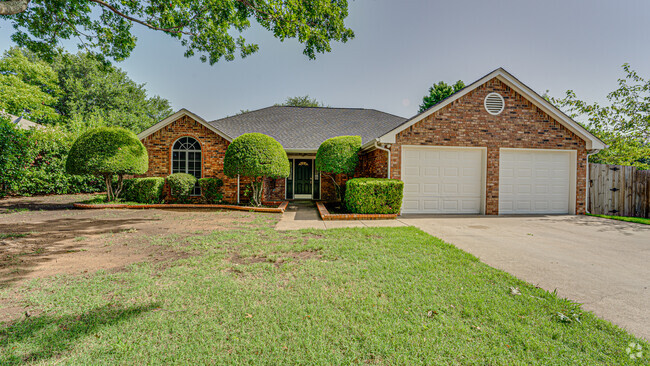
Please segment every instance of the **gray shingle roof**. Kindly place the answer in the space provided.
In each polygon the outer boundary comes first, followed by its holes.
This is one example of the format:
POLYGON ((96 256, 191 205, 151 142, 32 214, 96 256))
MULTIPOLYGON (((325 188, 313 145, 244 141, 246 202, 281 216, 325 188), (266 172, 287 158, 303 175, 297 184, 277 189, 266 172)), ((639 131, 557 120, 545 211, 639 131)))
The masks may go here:
POLYGON ((258 132, 271 136, 281 143, 285 149, 304 149, 317 150, 321 143, 328 138, 344 135, 360 135, 364 144, 382 135, 406 121, 404 118, 371 109, 299 107, 273 106, 209 122, 209 124, 233 138, 237 137, 245 133, 258 132))

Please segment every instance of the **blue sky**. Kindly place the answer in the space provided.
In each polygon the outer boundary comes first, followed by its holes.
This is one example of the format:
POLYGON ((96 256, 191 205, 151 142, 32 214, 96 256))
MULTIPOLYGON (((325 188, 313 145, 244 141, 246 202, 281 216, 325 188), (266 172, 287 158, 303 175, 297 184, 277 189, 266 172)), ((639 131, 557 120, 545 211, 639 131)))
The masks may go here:
MULTIPOLYGON (((281 42, 255 25, 243 35, 261 46, 259 52, 247 58, 213 65, 203 64, 196 58, 184 59, 182 45, 165 35, 134 26, 139 42, 131 58, 118 64, 137 82, 146 83, 150 94, 158 94, 170 100, 174 109, 186 108, 209 120, 234 114, 243 109, 257 109, 281 102, 288 97, 308 94, 330 106, 373 108, 406 117, 414 115, 429 86, 440 80, 451 82, 461 79, 468 84, 498 67, 503 67, 540 94, 548 90, 552 96, 562 96, 567 89, 574 89, 581 98, 591 101, 604 101, 605 95, 616 87, 616 80, 623 76, 621 65, 627 61, 642 76, 650 78, 650 1, 556 0, 539 1, 519 0, 466 0, 444 1, 422 0, 351 0, 347 24, 356 32, 356 38, 345 44, 334 43, 332 52, 310 60, 302 54, 302 46, 292 40, 281 42)), ((0 22, 0 49, 5 50, 12 45, 9 36, 12 30, 8 22, 0 22)))

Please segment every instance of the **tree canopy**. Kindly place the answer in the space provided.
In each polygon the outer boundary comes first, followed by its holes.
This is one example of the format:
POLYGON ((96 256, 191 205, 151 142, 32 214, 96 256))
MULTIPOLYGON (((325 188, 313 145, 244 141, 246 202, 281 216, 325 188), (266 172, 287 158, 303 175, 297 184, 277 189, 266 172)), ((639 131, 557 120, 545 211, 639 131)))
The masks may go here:
POLYGON ((111 0, 0 0, 0 17, 12 22, 16 31, 12 36, 13 41, 45 57, 54 57, 57 48, 66 40, 78 39, 79 46, 119 61, 128 58, 138 42, 132 30, 134 24, 165 34, 178 40, 185 49, 184 56, 189 57, 198 54, 201 61, 213 64, 222 59, 232 61, 237 53, 243 58, 257 51, 259 46, 246 40, 241 33, 251 26, 252 19, 280 40, 295 38, 304 46, 303 53, 311 59, 318 53, 331 52, 331 41, 346 42, 354 37, 353 31, 345 26, 344 22, 348 15, 348 0, 159 0, 137 1, 111 0))
POLYGON ((618 80, 618 88, 607 95, 608 105, 603 105, 596 103, 588 103, 578 98, 575 92, 571 90, 567 91, 564 98, 549 98, 549 100, 582 124, 591 132, 605 142, 609 147, 591 157, 590 161, 600 163, 635 166, 641 169, 650 169, 650 80, 646 80, 637 74, 627 63, 622 66, 626 76, 618 80))
POLYGON ((419 107, 419 113, 423 112, 429 108, 464 88, 465 86, 464 81, 458 80, 455 84, 449 85, 443 81, 441 81, 429 88, 429 92, 428 95, 424 96, 422 103, 419 107))
POLYGON ((283 104, 277 104, 281 106, 306 107, 325 107, 325 105, 314 98, 310 98, 309 95, 304 95, 306 96, 288 97, 283 104))

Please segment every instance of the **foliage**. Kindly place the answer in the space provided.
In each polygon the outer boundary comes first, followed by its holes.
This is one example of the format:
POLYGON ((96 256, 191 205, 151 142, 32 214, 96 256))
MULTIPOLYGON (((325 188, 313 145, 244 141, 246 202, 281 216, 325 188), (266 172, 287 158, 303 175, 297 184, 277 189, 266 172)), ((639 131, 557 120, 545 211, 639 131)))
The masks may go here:
POLYGON ((0 113, 0 197, 6 196, 7 191, 15 180, 22 175, 25 169, 29 163, 28 152, 29 145, 27 137, 24 132, 17 127, 5 116, 0 113))
POLYGON ((314 99, 310 98, 309 95, 304 95, 306 96, 288 97, 283 104, 276 104, 282 106, 305 107, 325 107, 325 105, 314 98, 314 99))
POLYGON ((616 220, 641 224, 650 225, 650 218, 633 217, 619 216, 602 215, 594 214, 588 214, 586 215, 616 220))
POLYGON ((67 175, 65 166, 69 150, 79 134, 60 127, 48 126, 46 128, 30 130, 27 134, 29 142, 26 157, 30 163, 23 173, 12 183, 12 192, 23 195, 52 194, 60 194, 98 192, 102 190, 103 181, 92 175, 67 175))
POLYGON ((363 178, 350 179, 346 184, 345 197, 345 205, 348 210, 353 213, 364 214, 399 214, 402 202, 404 185, 403 181, 395 179, 363 178))
POLYGON ((216 178, 202 178, 198 180, 201 190, 204 201, 210 204, 215 204, 221 202, 223 198, 223 193, 220 191, 223 186, 223 180, 216 178))
POLYGON ((128 179, 124 181, 123 194, 123 200, 146 204, 154 204, 162 202, 163 189, 165 184, 165 179, 161 177, 147 177, 145 178, 138 178, 128 179))
POLYGON ((251 188, 253 192, 251 199, 253 204, 259 206, 261 205, 264 178, 268 177, 273 178, 285 178, 289 176, 290 170, 290 165, 286 153, 281 144, 271 137, 260 133, 247 133, 238 137, 231 142, 226 151, 224 161, 224 173, 229 177, 235 177, 239 175, 251 178, 252 180, 251 188))
POLYGON ((17 48, 12 48, 0 58, 0 109, 12 114, 24 117, 34 122, 43 123, 56 123, 60 117, 56 110, 56 104, 60 91, 57 84, 57 74, 50 65, 17 48))
POLYGON ((457 92, 465 87, 464 81, 458 80, 455 84, 451 85, 446 84, 444 81, 441 81, 429 88, 429 94, 423 97, 423 101, 419 108, 419 113, 423 112, 433 106, 457 92))
POLYGON ((638 75, 628 64, 624 64, 623 69, 626 74, 625 78, 618 80, 618 88, 607 95, 608 105, 601 105, 597 103, 590 104, 579 99, 573 90, 567 91, 564 98, 549 98, 550 101, 565 111, 573 118, 584 124, 587 129, 606 143, 609 147, 590 157, 590 161, 598 163, 635 166, 641 169, 650 169, 650 80, 646 80, 638 75))
POLYGON ((88 131, 81 135, 71 147, 66 163, 66 171, 71 174, 92 174, 104 177, 107 190, 107 201, 113 201, 118 199, 122 186, 122 179, 125 174, 144 174, 148 168, 148 155, 144 146, 133 132, 117 127, 100 127, 88 131), (118 184, 114 191, 112 181, 113 175, 118 175, 118 184))
POLYGON ((167 176, 167 184, 169 185, 171 197, 177 202, 182 203, 188 202, 189 198, 193 191, 195 186, 196 186, 197 180, 193 175, 185 173, 175 173, 167 176))
POLYGON ((335 186, 338 200, 344 199, 343 188, 337 183, 335 176, 338 174, 352 175, 359 163, 359 153, 362 144, 362 140, 360 136, 339 136, 328 139, 320 145, 315 158, 315 168, 331 178, 335 186))
POLYGON ((280 40, 295 38, 304 45, 304 54, 313 59, 316 53, 331 52, 331 41, 346 42, 354 37, 354 33, 343 24, 348 14, 347 0, 264 0, 254 1, 232 0, 151 0, 147 1, 97 0, 67 0, 12 0, 23 5, 12 10, 0 3, 0 17, 13 23, 16 32, 12 36, 13 41, 45 56, 52 57, 56 52, 56 48, 67 40, 78 38, 81 46, 120 61, 129 57, 135 46, 137 40, 131 29, 134 23, 165 34, 179 41, 185 48, 185 56, 190 57, 198 53, 202 62, 213 64, 223 58, 229 61, 234 59, 237 51, 242 58, 258 51, 258 45, 246 41, 242 35, 236 37, 233 33, 242 33, 250 26, 253 19, 280 40))

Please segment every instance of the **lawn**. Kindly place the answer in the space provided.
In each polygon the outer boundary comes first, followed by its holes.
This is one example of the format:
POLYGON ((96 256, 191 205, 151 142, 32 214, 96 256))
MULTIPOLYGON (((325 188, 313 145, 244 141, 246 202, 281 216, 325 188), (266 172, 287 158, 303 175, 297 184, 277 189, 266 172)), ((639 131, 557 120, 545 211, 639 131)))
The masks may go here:
POLYGON ((146 238, 149 245, 185 251, 189 257, 165 264, 137 263, 122 271, 101 271, 80 276, 66 275, 32 280, 16 289, 4 289, 0 297, 19 290, 28 306, 42 310, 41 314, 0 326, 0 365, 16 365, 28 362, 39 364, 271 364, 454 364, 458 365, 539 364, 641 364, 640 360, 631 360, 625 350, 630 342, 640 342, 645 351, 649 345, 583 310, 579 306, 479 262, 476 258, 415 228, 374 228, 278 232, 273 229, 274 216, 261 214, 238 228, 182 238, 155 234, 146 238))
POLYGON ((633 217, 617 216, 604 215, 592 214, 586 214, 590 216, 605 218, 622 221, 636 223, 648 225, 650 225, 650 219, 646 218, 633 217))

